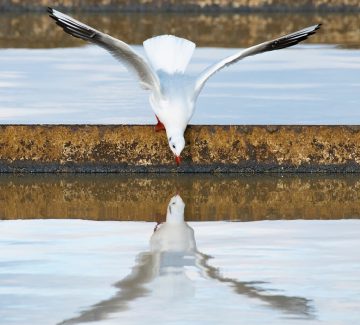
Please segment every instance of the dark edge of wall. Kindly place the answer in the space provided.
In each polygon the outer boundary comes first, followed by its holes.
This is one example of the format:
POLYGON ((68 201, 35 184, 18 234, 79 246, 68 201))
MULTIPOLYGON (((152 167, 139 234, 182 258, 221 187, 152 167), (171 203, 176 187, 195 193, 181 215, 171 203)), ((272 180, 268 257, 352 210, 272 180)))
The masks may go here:
POLYGON ((360 165, 353 163, 344 164, 316 165, 303 165, 299 166, 267 164, 261 163, 243 163, 235 165, 226 164, 214 164, 210 163, 206 165, 194 165, 187 163, 183 163, 180 167, 166 165, 152 166, 138 166, 123 164, 104 164, 98 163, 86 164, 67 163, 63 164, 55 163, 41 163, 30 161, 20 161, 10 164, 0 162, 0 173, 92 173, 182 173, 265 173, 360 173, 360 165))

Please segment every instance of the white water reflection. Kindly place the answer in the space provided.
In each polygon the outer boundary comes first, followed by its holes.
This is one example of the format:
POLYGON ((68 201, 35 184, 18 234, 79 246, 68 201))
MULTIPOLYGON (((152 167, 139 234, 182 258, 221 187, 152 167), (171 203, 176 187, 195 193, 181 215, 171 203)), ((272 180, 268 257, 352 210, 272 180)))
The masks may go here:
POLYGON ((188 267, 195 267, 198 273, 210 280, 214 280, 232 287, 235 293, 259 300, 273 308, 290 315, 306 319, 314 318, 310 306, 310 300, 300 297, 290 297, 279 294, 268 294, 266 290, 260 289, 262 282, 241 282, 235 279, 224 277, 217 268, 209 265, 208 261, 211 257, 198 251, 193 230, 184 220, 184 211, 185 205, 180 196, 178 195, 172 198, 168 206, 166 220, 161 226, 157 225, 150 240, 150 250, 139 254, 136 260, 136 264, 129 275, 114 285, 119 290, 117 294, 111 298, 100 302, 84 312, 78 317, 60 323, 64 324, 77 324, 94 321, 105 321, 112 314, 127 309, 131 301, 144 296, 151 296, 151 299, 159 299, 166 303, 173 303, 183 302, 195 297, 196 291, 194 282, 186 272, 188 267))
POLYGON ((188 224, 184 218, 184 204, 179 195, 170 199, 165 222, 154 227, 152 223, 134 222, 99 222, 77 221, 3 221, 0 225, 0 323, 9 325, 32 324, 143 324, 145 320, 154 320, 158 324, 238 324, 240 319, 247 324, 344 324, 354 323, 357 319, 357 306, 359 301, 360 281, 358 276, 360 269, 360 258, 357 252, 360 247, 359 220, 317 221, 267 221, 244 223, 214 222, 199 222, 188 224))
MULTIPOLYGON (((339 49, 330 46, 300 45, 293 48, 264 54, 246 59, 218 73, 209 81, 199 98, 196 112, 191 123, 196 124, 360 124, 360 86, 358 77, 360 72, 360 51, 339 49)), ((140 89, 137 83, 120 64, 102 49, 92 46, 78 48, 36 50, 20 49, 12 49, 0 50, 0 78, 0 123, 52 123, 76 123, 113 124, 122 123, 141 124, 154 123, 154 117, 149 105, 147 92, 140 89)), ((212 63, 237 51, 239 49, 198 48, 189 67, 190 73, 196 74, 212 63)), ((135 46, 136 50, 142 52, 141 47, 135 46)))

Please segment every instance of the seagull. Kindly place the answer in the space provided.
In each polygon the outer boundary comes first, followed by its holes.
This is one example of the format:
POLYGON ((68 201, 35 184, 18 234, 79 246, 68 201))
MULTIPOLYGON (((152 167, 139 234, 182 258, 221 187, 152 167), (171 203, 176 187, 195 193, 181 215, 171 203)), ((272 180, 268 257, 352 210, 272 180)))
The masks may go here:
POLYGON ((170 148, 175 157, 178 166, 181 161, 180 155, 185 146, 184 132, 194 113, 197 99, 201 91, 209 78, 222 69, 247 57, 270 51, 277 50, 293 46, 305 40, 319 29, 321 24, 317 24, 278 38, 248 48, 238 52, 208 67, 197 76, 192 76, 185 73, 196 46, 192 41, 171 35, 162 35, 153 37, 143 42, 146 58, 140 55, 126 43, 91 27, 71 17, 49 7, 48 12, 50 17, 67 33, 73 36, 95 44, 108 51, 139 79, 141 87, 150 92, 149 101, 158 123, 155 127, 155 131, 165 130, 170 148))

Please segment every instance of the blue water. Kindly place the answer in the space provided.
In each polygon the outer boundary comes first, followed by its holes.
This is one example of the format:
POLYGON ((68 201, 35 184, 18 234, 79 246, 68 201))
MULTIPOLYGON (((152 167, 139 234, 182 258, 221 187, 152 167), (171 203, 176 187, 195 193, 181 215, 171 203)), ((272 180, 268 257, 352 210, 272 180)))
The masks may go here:
POLYGON ((0 228, 0 325, 102 324, 260 324, 325 324, 329 325, 356 324, 359 319, 360 259, 359 220, 305 221, 264 221, 245 223, 213 222, 192 222, 180 224, 170 229, 163 225, 154 233, 154 223, 136 222, 103 222, 67 220, 1 221, 0 228), (169 235, 173 242, 169 248, 169 235))
MULTIPOLYGON (((339 49, 334 46, 318 45, 299 45, 294 48, 271 52, 248 58, 221 71, 209 80, 198 100, 196 112, 191 123, 196 124, 360 124, 360 50, 339 49)), ((26 124, 39 123, 72 123, 115 124, 119 123, 140 124, 156 123, 148 101, 148 93, 140 88, 134 78, 112 57, 105 51, 94 46, 86 46, 81 48, 53 49, 0 49, 0 123, 22 123, 26 124)), ((209 65, 238 51, 240 49, 198 48, 189 67, 189 73, 196 75, 209 65)), ((135 46, 136 50, 142 53, 141 46, 135 46)))

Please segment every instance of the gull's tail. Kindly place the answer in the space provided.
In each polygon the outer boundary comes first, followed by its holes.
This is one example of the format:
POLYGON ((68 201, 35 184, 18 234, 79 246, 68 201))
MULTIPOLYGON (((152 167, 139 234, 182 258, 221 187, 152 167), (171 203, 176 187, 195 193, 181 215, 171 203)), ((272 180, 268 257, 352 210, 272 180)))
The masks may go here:
POLYGON ((163 35, 148 39, 143 43, 146 54, 151 64, 155 71, 161 70, 170 74, 175 73, 184 73, 189 62, 192 56, 195 49, 195 44, 188 40, 174 36, 170 35, 163 35))

